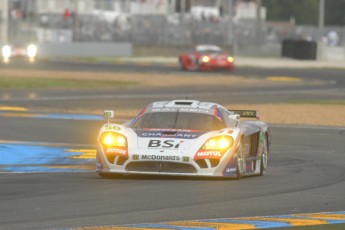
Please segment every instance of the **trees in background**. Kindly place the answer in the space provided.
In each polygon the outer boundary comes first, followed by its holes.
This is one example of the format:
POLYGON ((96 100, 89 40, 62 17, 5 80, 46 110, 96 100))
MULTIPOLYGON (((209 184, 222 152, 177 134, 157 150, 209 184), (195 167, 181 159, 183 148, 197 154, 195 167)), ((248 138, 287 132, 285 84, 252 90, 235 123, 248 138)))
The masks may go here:
MULTIPOLYGON (((262 0, 262 5, 267 8, 267 20, 272 21, 288 21, 294 18, 296 24, 311 25, 318 25, 319 5, 319 0, 262 0)), ((341 26, 345 26, 345 0, 325 0, 325 25, 341 26)))
POLYGON ((328 25, 332 25, 345 26, 345 0, 326 0, 325 3, 325 24, 328 25))

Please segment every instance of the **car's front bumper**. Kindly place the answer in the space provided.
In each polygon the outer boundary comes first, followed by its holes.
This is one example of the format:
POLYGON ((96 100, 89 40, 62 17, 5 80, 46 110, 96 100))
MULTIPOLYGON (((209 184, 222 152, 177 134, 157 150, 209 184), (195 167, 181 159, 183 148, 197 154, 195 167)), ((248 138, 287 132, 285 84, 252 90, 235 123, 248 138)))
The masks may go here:
POLYGON ((208 62, 202 62, 200 65, 200 69, 203 70, 220 69, 233 69, 235 67, 233 62, 223 61, 212 61, 208 62))
POLYGON ((234 165, 231 166, 232 168, 231 172, 226 171, 225 167, 228 166, 231 161, 225 159, 215 166, 213 167, 206 167, 202 168, 197 162, 190 158, 187 162, 179 161, 175 161, 133 160, 134 155, 130 155, 127 159, 124 160, 119 157, 114 159, 112 158, 109 162, 109 159, 101 150, 97 152, 97 157, 96 172, 100 174, 104 173, 109 174, 123 174, 146 175, 159 175, 182 176, 188 176, 211 177, 236 177, 236 169, 234 165))

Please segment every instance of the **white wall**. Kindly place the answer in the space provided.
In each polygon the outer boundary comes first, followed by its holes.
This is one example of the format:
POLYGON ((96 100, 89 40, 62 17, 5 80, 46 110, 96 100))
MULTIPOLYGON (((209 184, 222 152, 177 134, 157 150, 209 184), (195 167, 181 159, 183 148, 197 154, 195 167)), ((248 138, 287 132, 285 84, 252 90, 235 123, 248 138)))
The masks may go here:
POLYGON ((79 12, 88 13, 89 13, 93 10, 94 6, 94 0, 80 0, 71 2, 70 0, 37 0, 37 9, 36 9, 38 13, 63 13, 66 8, 70 9, 71 10, 75 10, 79 12))
POLYGON ((323 61, 344 61, 344 66, 345 64, 345 47, 340 46, 334 47, 324 45, 320 43, 318 45, 317 55, 317 59, 323 61))

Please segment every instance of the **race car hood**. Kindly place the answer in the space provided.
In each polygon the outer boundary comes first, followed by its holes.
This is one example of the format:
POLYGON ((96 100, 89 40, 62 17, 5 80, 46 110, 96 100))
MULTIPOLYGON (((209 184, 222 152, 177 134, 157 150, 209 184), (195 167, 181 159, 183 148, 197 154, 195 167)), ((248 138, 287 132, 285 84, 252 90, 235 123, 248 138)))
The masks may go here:
POLYGON ((230 56, 226 54, 220 54, 210 53, 206 53, 208 54, 203 54, 199 56, 208 56, 212 59, 226 59, 230 56))
POLYGON ((165 152, 183 152, 192 148, 192 146, 198 147, 209 135, 203 135, 207 133, 207 132, 198 131, 194 130, 182 130, 160 129, 136 129, 132 130, 137 134, 137 140, 138 150, 156 151, 160 152, 164 151, 165 152))

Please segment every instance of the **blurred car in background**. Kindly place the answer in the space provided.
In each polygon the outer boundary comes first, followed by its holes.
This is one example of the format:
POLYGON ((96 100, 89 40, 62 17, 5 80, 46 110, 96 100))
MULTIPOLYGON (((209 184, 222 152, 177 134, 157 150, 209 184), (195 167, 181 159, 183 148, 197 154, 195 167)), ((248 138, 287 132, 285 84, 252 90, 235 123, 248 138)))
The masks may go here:
POLYGON ((36 45, 32 44, 25 45, 19 44, 13 44, 11 45, 4 45, 2 48, 2 55, 3 61, 4 63, 8 63, 12 60, 10 59, 18 59, 18 58, 22 59, 26 59, 31 63, 35 62, 36 56, 37 56, 37 52, 38 50, 36 45))
POLYGON ((182 70, 197 70, 204 71, 216 69, 228 69, 230 70, 234 68, 234 57, 226 53, 219 47, 215 45, 197 45, 192 49, 186 52, 182 53, 179 57, 179 63, 182 70))

